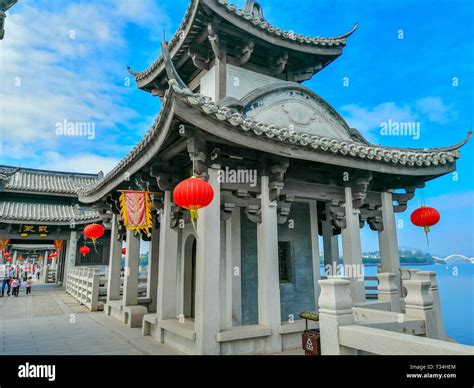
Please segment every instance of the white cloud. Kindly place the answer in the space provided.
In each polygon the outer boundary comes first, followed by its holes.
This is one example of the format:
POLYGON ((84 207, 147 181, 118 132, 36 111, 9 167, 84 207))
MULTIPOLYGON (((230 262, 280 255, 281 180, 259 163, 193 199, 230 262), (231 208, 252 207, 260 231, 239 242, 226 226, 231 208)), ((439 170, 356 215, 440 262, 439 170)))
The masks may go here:
POLYGON ((59 153, 50 151, 45 153, 43 163, 41 167, 48 170, 85 173, 98 173, 100 170, 106 174, 118 163, 118 160, 113 158, 103 157, 97 155, 87 154, 81 154, 71 157, 65 158, 59 153))
POLYGON ((403 104, 398 104, 394 102, 384 102, 372 107, 367 107, 356 104, 349 104, 341 107, 340 111, 350 126, 358 129, 371 141, 375 142, 380 130, 382 123, 393 122, 418 122, 422 123, 423 128, 429 130, 429 124, 445 124, 452 121, 457 117, 458 113, 452 106, 448 105, 439 97, 428 96, 418 99, 411 103, 403 104))
POLYGON ((55 124, 64 120, 96 123, 96 140, 87 144, 87 152, 104 154, 103 150, 121 150, 107 158, 103 158, 104 162, 115 159, 119 152, 122 157, 128 150, 123 150, 123 142, 130 142, 129 133, 123 140, 119 127, 142 127, 141 121, 149 119, 127 106, 125 99, 127 92, 117 85, 117 79, 123 79, 126 69, 126 60, 128 49, 125 34, 129 23, 137 24, 151 34, 155 32, 156 26, 168 23, 168 18, 152 0, 137 1, 133 0, 119 1, 109 0, 98 2, 48 2, 27 0, 18 3, 8 14, 5 39, 0 42, 0 91, 2 96, 0 102, 0 163, 8 163, 14 149, 17 153, 13 156, 27 155, 30 161, 42 161, 48 150, 57 153, 58 157, 68 158, 70 154, 77 151, 78 138, 59 138, 54 134, 55 124))

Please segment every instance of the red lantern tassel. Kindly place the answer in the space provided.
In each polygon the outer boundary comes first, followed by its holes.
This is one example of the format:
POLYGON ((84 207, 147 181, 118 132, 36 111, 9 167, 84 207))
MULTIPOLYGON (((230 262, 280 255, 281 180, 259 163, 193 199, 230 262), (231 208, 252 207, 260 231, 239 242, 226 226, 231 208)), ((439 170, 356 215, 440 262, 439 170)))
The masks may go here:
POLYGON ((428 235, 430 231, 430 230, 429 226, 425 226, 424 228, 427 244, 429 247, 429 240, 428 235))
POLYGON ((196 222, 198 218, 198 208, 191 208, 190 210, 189 208, 191 221, 197 240, 199 238, 197 230, 197 227, 196 222))

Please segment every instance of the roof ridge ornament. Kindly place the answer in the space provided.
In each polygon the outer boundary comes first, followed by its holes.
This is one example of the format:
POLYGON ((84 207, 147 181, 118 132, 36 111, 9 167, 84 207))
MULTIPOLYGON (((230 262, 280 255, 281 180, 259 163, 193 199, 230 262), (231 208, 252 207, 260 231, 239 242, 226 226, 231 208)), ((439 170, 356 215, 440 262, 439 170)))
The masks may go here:
POLYGON ((176 81, 177 86, 181 89, 187 92, 192 93, 179 75, 173 63, 168 49, 167 42, 163 41, 161 44, 163 59, 164 57, 164 62, 166 73, 167 73, 168 81, 171 85, 172 80, 176 81))
POLYGON ((265 21, 263 10, 262 6, 257 2, 254 0, 247 0, 244 10, 245 13, 252 15, 253 18, 258 20, 265 21))

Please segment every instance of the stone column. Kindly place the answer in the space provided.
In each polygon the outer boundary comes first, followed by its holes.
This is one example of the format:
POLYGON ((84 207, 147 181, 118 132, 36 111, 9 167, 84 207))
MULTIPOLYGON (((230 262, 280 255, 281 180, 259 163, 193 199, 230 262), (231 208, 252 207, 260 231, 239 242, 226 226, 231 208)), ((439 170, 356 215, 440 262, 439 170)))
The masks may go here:
POLYGON ((108 274, 107 295, 107 302, 120 299, 121 275, 122 244, 122 241, 117 239, 119 220, 119 215, 113 214, 112 220, 111 237, 110 243, 109 262, 108 274))
POLYGON ((405 312, 407 317, 421 319, 425 320, 426 332, 426 337, 435 339, 439 339, 438 332, 438 324, 436 320, 436 313, 433 307, 433 299, 429 292, 430 282, 421 280, 408 280, 404 282, 404 284, 407 290, 407 296, 405 299, 405 312))
POLYGON ((316 200, 309 203, 310 213, 310 231, 311 237, 312 259, 313 281, 314 288, 314 292, 315 310, 318 311, 318 301, 320 293, 320 288, 319 284, 320 276, 320 268, 319 245, 318 223, 317 204, 316 200))
POLYGON ((401 312, 400 299, 399 283, 397 274, 391 273, 379 273, 375 276, 377 276, 379 282, 377 287, 378 293, 378 300, 381 302, 390 302, 390 311, 395 312, 401 312))
POLYGON ((365 301, 365 292, 364 281, 353 275, 357 273, 363 274, 363 267, 361 255, 361 245, 360 236, 359 215, 360 211, 353 208, 352 195, 352 191, 350 187, 345 187, 345 205, 346 227, 342 229, 343 257, 345 266, 349 265, 352 271, 352 274, 345 273, 344 275, 350 277, 352 298, 354 302, 361 302, 365 301))
POLYGON ((277 328, 281 325, 280 287, 279 280, 278 244, 277 204, 270 201, 269 180, 269 176, 261 176, 261 223, 257 224, 258 281, 258 320, 259 324, 271 327, 272 333, 267 342, 267 353, 282 352, 282 340, 277 328))
MULTIPOLYGON (((150 300, 148 312, 152 313, 156 312, 157 303, 158 281, 159 250, 160 230, 153 227, 151 231, 152 235, 149 243, 148 266, 147 291, 147 296, 150 300)), ((156 217, 154 214, 153 219, 153 226, 157 225, 156 224, 156 217)))
POLYGON ((321 292, 319 300, 319 320, 321 348, 322 355, 353 355, 357 354, 357 350, 345 347, 339 344, 339 327, 354 324, 354 316, 352 310, 353 305, 351 296, 350 281, 335 277, 324 280, 320 280, 321 292))
POLYGON ((417 279, 430 282, 429 293, 433 299, 433 307, 435 311, 437 325, 438 339, 443 340, 447 340, 447 338, 444 327, 444 323, 442 315, 442 310, 440 298, 438 285, 436 279, 436 272, 432 271, 420 271, 416 273, 417 279))
POLYGON ((242 319, 241 294, 241 210, 238 206, 233 212, 231 218, 227 220, 225 229, 226 233, 226 310, 225 327, 228 328, 241 325, 242 319))
MULTIPOLYGON (((157 311, 157 317, 158 321, 177 318, 177 263, 178 241, 178 228, 174 229, 170 227, 171 215, 171 208, 172 204, 170 191, 165 191, 163 202, 163 209, 161 213, 160 220, 159 254, 158 271, 157 311)), ((157 330, 157 340, 162 342, 162 330, 157 330)))
POLYGON ((15 266, 16 264, 17 266, 18 262, 17 258, 18 254, 16 250, 14 250, 13 253, 13 258, 12 256, 13 260, 12 261, 15 266))
POLYGON ((199 217, 197 223, 198 238, 196 244, 196 276, 195 309, 196 354, 211 355, 216 355, 220 354, 220 345, 216 339, 217 332, 220 332, 220 295, 219 291, 220 261, 220 239, 221 233, 220 228, 221 224, 220 217, 220 184, 218 178, 218 174, 219 166, 214 166, 208 169, 209 183, 212 187, 214 191, 214 198, 211 204, 199 212, 199 217))
MULTIPOLYGON (((333 234, 333 227, 332 222, 330 217, 329 202, 326 205, 326 220, 322 221, 323 246, 324 254, 324 262, 325 266, 330 265, 332 269, 336 264, 336 268, 339 260, 339 253, 338 236, 333 234)), ((332 271, 331 275, 335 275, 335 267, 333 273, 332 271)))
POLYGON ((74 268, 75 266, 77 246, 78 239, 77 238, 77 233, 74 229, 70 233, 69 239, 66 243, 66 250, 64 264, 64 283, 66 283, 67 279, 68 272, 74 268))
POLYGON ((46 249, 41 272, 41 278, 43 281, 43 283, 46 283, 47 279, 48 267, 49 257, 48 259, 49 253, 48 249, 47 251, 46 249))
POLYGON ((135 234, 135 232, 127 230, 126 241, 125 271, 123 290, 123 306, 133 306, 137 305, 138 299, 138 278, 139 266, 140 244, 140 234, 135 234))
MULTIPOLYGON (((383 224, 383 230, 378 231, 379 248, 381 260, 381 265, 380 272, 392 273, 396 275, 396 282, 400 283, 400 263, 396 225, 396 221, 393 208, 392 192, 381 192, 381 208, 383 224)), ((402 295, 402 291, 399 287, 399 294, 402 295)))

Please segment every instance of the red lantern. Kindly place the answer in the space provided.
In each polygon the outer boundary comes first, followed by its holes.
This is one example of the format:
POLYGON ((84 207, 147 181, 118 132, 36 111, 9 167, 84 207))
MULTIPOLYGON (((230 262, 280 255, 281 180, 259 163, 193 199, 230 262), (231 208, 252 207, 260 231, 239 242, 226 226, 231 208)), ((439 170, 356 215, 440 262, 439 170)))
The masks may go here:
POLYGON ((194 176, 179 183, 174 190, 173 195, 173 200, 177 206, 186 209, 190 211, 191 220, 194 222, 198 217, 198 210, 207 206, 211 203, 214 197, 214 191, 211 185, 206 181, 194 176))
POLYGON ((91 250, 90 249, 90 248, 86 246, 82 246, 79 251, 80 251, 80 252, 84 257, 87 254, 89 254, 91 250))
POLYGON ((6 252, 4 254, 3 252, 3 257, 7 258, 10 257, 10 253, 6 252))
POLYGON ((95 245, 97 239, 102 237, 105 233, 105 229, 102 225, 93 223, 89 225, 84 228, 84 236, 86 239, 89 238, 91 239, 94 245, 95 245))
POLYGON ((121 251, 123 256, 124 255, 126 254, 126 248, 125 247, 121 249, 123 250, 121 251))
POLYGON ((429 207, 423 205, 412 213, 410 217, 411 222, 416 226, 423 227, 426 235, 427 243, 428 241, 428 234, 430 231, 430 227, 436 224, 440 221, 440 213, 436 209, 429 207))

